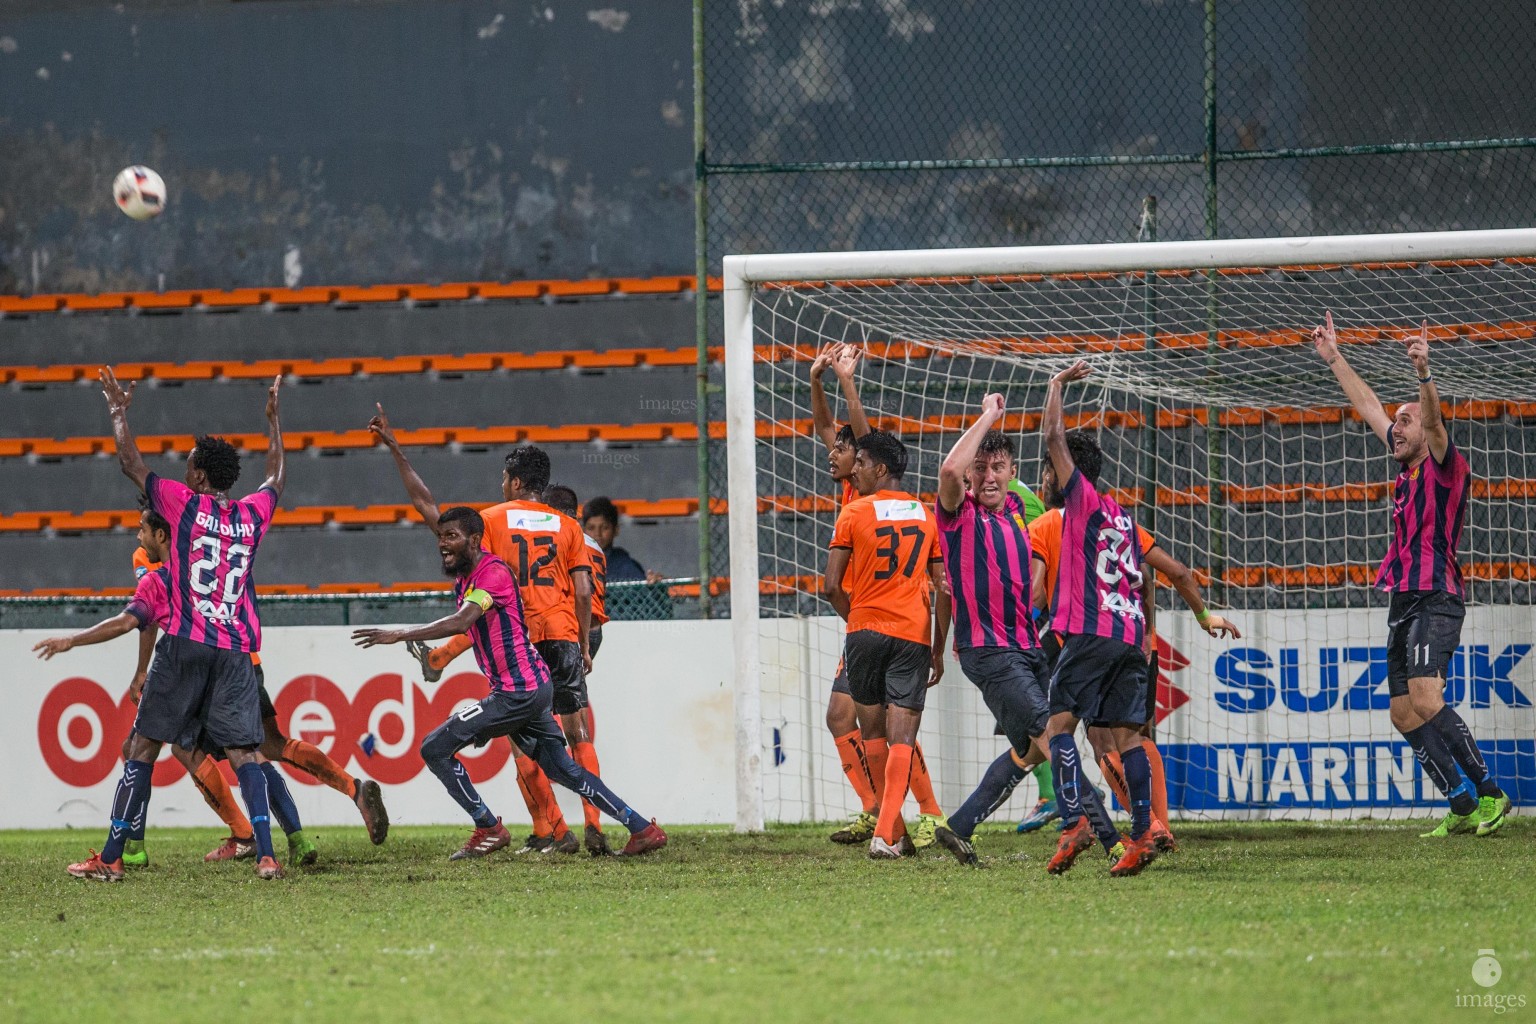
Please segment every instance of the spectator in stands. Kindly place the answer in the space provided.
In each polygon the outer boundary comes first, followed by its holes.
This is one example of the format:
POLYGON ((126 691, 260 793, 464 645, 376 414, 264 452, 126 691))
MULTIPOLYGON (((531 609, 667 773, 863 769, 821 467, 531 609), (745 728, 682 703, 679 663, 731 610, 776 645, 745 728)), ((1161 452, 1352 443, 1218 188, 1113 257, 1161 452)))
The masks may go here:
POLYGON ((584 531, 601 546, 608 560, 607 581, 611 583, 623 581, 644 581, 654 583, 664 579, 664 575, 658 572, 645 570, 625 549, 614 546, 619 530, 619 512, 612 500, 604 496, 590 498, 583 507, 582 523, 584 531))

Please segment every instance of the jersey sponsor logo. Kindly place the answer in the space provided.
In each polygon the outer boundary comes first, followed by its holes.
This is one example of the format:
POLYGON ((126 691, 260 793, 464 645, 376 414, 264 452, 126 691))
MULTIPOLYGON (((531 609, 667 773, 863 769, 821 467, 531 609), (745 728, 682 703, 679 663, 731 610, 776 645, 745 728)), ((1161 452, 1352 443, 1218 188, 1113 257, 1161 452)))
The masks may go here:
POLYGON ((546 513, 528 510, 507 510, 506 515, 506 529, 525 532, 556 533, 561 530, 561 519, 558 513, 546 513))
MULTIPOLYGON (((1226 650, 1217 656, 1214 666, 1216 686, 1213 696, 1218 707, 1233 714, 1255 714, 1273 709, 1302 714, 1341 711, 1381 711, 1389 709, 1387 646, 1323 646, 1315 649, 1315 662, 1304 665, 1304 649, 1293 647, 1277 648, 1243 647, 1226 650)), ((1446 674, 1445 701, 1451 705, 1483 710, 1500 704, 1514 708, 1532 708, 1532 697, 1511 677, 1536 644, 1507 644, 1500 649, 1488 644, 1461 645, 1451 657, 1446 674)))
POLYGON ((873 502, 876 519, 882 521, 926 520, 926 508, 918 501, 912 501, 889 499, 881 499, 873 502))

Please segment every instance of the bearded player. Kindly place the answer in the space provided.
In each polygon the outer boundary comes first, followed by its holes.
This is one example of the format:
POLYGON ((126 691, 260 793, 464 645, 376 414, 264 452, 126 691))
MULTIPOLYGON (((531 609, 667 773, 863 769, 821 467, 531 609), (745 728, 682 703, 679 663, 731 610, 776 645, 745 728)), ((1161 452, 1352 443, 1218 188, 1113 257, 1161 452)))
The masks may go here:
POLYGON ((1400 405, 1395 417, 1389 417, 1373 390, 1354 371, 1341 351, 1330 312, 1325 312, 1324 323, 1313 330, 1314 345, 1360 416, 1385 445, 1400 470, 1393 488, 1390 543, 1374 586, 1388 594, 1388 683, 1391 723, 1410 744, 1421 767, 1450 802, 1449 812, 1425 839, 1467 832, 1486 837, 1503 826, 1512 801, 1493 780, 1467 723, 1444 700, 1446 668, 1459 643, 1465 612, 1465 589, 1457 555, 1471 487, 1470 464, 1449 438, 1430 366, 1427 320, 1416 337, 1406 338, 1407 355, 1419 382, 1418 400, 1400 405))

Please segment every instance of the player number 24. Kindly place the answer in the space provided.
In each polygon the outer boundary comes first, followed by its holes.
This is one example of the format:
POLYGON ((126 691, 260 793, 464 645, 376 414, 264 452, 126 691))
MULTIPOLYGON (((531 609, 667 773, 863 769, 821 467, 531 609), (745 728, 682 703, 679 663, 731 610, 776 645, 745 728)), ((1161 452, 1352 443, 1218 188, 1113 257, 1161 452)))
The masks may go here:
POLYGON ((874 532, 883 542, 876 548, 875 555, 886 560, 885 564, 874 571, 874 580, 886 580, 896 575, 899 567, 902 575, 912 577, 917 567, 920 546, 918 542, 923 535, 923 527, 918 524, 911 524, 899 529, 893 526, 878 527, 874 532), (910 548, 902 549, 904 540, 911 540, 910 548))

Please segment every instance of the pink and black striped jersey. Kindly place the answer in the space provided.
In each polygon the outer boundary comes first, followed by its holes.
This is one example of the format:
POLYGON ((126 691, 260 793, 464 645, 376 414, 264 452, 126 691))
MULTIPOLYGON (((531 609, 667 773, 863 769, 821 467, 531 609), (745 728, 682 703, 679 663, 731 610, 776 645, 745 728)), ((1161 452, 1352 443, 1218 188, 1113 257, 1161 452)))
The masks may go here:
POLYGON ((552 682, 548 669, 527 635, 517 577, 502 559, 488 552, 482 552, 479 562, 469 576, 460 578, 455 583, 456 605, 470 601, 481 607, 483 613, 469 629, 478 665, 493 689, 515 692, 533 691, 552 682))
POLYGON ((1134 521, 1112 498, 1100 494, 1080 470, 1075 470, 1066 486, 1057 584, 1052 601, 1052 629, 1064 636, 1083 634, 1105 637, 1138 646, 1143 642, 1146 615, 1142 606, 1143 569, 1142 548, 1134 521))
POLYGON ((170 612, 169 585, 169 571, 162 566, 146 571, 140 576, 133 596, 125 611, 139 621, 139 630, 155 627, 163 627, 168 623, 170 612))
POLYGON ((183 483, 149 474, 145 487, 151 504, 170 524, 172 537, 168 557, 170 597, 170 615, 165 632, 218 648, 251 652, 261 648, 260 624, 250 580, 257 548, 269 526, 277 501, 276 492, 265 487, 236 502, 195 493, 183 483))
POLYGON ((1471 476, 1469 464, 1453 443, 1449 445, 1444 459, 1438 463, 1431 455, 1412 468, 1405 468, 1396 479, 1392 500, 1390 544, 1374 585, 1382 591, 1443 591, 1464 598, 1464 583, 1456 556, 1469 498, 1471 476))
POLYGON ((1010 491, 998 512, 989 511, 967 492, 953 515, 936 502, 935 513, 951 592, 957 651, 980 647, 1008 647, 1027 650, 1040 646, 1031 611, 1030 542, 1022 499, 1010 491))

